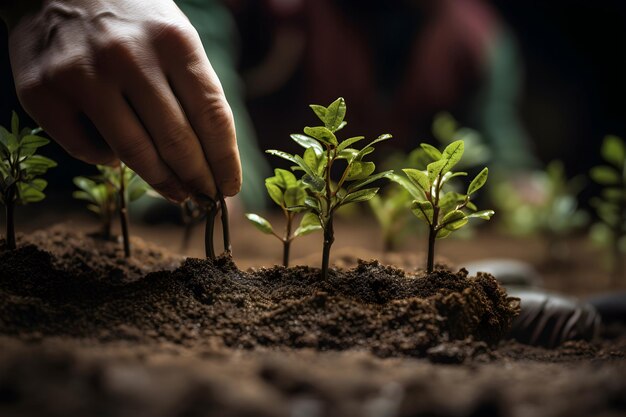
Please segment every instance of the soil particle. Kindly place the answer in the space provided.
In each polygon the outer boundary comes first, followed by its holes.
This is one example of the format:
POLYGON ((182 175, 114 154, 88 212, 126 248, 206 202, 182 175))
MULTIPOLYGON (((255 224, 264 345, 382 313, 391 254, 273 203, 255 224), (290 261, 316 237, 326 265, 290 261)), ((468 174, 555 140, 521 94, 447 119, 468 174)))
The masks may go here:
POLYGON ((176 270, 151 273, 142 278, 135 277, 139 271, 172 262, 174 258, 136 244, 136 258, 118 263, 112 260, 121 253, 118 246, 95 241, 86 236, 56 228, 48 232, 38 232, 30 241, 39 244, 21 244, 17 251, 0 251, 0 333, 29 338, 34 334, 94 338, 101 341, 126 340, 145 343, 166 341, 186 346, 202 343, 209 338, 219 338, 225 346, 246 349, 259 347, 314 348, 320 350, 361 349, 382 357, 401 356, 425 356, 428 349, 443 343, 467 338, 493 345, 505 335, 519 309, 516 299, 509 298, 493 277, 483 274, 469 278, 465 269, 456 273, 438 268, 433 274, 405 274, 402 270, 373 261, 363 262, 348 270, 332 270, 328 280, 322 281, 318 269, 302 266, 290 268, 276 267, 242 273, 229 257, 221 257, 215 261, 188 259, 176 270), (97 257, 88 262, 86 256, 96 244, 99 248, 97 257))

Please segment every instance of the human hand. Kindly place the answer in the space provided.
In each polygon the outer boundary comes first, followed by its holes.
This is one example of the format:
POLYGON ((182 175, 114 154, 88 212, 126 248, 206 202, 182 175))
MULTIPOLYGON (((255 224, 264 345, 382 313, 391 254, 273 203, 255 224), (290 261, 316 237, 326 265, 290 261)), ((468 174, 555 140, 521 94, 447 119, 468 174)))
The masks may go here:
POLYGON ((88 163, 107 164, 122 160, 160 193, 172 200, 181 201, 191 194, 203 194, 213 197, 218 190, 228 197, 240 190, 242 176, 232 114, 219 81, 207 58, 197 33, 183 14, 171 0, 155 0, 148 3, 138 0, 109 1, 103 0, 44 0, 36 10, 23 15, 9 26, 9 53, 18 96, 25 110, 71 155, 88 163))

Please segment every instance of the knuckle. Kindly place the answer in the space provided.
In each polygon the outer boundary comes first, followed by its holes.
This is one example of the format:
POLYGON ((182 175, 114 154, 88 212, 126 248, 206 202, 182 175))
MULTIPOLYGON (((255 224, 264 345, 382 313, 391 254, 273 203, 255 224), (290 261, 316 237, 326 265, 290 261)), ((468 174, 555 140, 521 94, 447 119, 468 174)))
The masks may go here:
POLYGON ((183 53, 192 49, 195 49, 194 42, 198 37, 198 33, 190 24, 183 22, 159 22, 157 23, 152 23, 150 30, 152 34, 152 39, 157 43, 162 43, 165 47, 170 48, 174 51, 182 51, 183 53))
POLYGON ((117 36, 115 37, 111 37, 106 40, 99 43, 95 52, 97 61, 100 65, 115 64, 121 62, 133 62, 135 58, 135 51, 137 47, 137 41, 134 37, 128 36, 117 36))
POLYGON ((75 85, 76 81, 91 78, 94 74, 93 67, 90 59, 83 56, 76 56, 47 65, 43 72, 43 82, 51 84, 66 84, 75 85))
POLYGON ((209 102, 198 109, 196 117, 198 125, 206 125, 208 130, 209 131, 218 133, 208 136, 216 139, 232 132, 234 132, 234 126, 232 110, 224 98, 218 98, 209 101, 209 102))
POLYGON ((41 95, 44 88, 44 84, 40 78, 20 82, 16 84, 16 90, 17 96, 20 101, 23 105, 26 110, 28 110, 29 105, 36 102, 41 95))

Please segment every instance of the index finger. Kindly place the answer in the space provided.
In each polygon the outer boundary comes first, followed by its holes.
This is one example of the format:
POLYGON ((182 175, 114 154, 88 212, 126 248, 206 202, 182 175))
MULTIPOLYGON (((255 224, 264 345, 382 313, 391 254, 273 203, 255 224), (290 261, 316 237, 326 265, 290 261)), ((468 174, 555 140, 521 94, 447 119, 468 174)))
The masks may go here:
POLYGON ((233 116, 220 83, 205 53, 197 33, 192 27, 168 26, 161 29, 156 41, 156 48, 174 92, 177 97, 201 144, 219 190, 226 196, 233 196, 241 190, 242 174, 233 116))

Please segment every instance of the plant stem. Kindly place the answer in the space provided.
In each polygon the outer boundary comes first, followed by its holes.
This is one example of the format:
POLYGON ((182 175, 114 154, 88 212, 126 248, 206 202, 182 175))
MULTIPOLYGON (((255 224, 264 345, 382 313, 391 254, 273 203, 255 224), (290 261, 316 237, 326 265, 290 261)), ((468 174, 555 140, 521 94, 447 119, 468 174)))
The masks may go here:
POLYGON ((14 222, 15 194, 15 186, 14 184, 8 187, 6 195, 6 243, 9 250, 12 250, 16 249, 15 226, 14 222))
POLYGON ((434 256, 436 237, 437 231, 435 230, 435 226, 430 226, 429 230, 428 251, 427 269, 427 273, 432 273, 434 269, 434 256))
POLYGON ((229 220, 228 213, 227 205, 224 198, 220 192, 219 197, 221 212, 221 217, 223 238, 224 250, 227 254, 232 255, 232 248, 230 238, 229 220))
POLYGON ((328 278, 328 274, 330 255, 330 250, 334 240, 333 220, 332 211, 328 219, 324 228, 324 243, 323 248, 322 271, 322 279, 325 280, 328 278))
POLYGON ((130 258, 131 254, 130 248, 128 218, 127 204, 126 199, 125 190, 126 186, 125 181, 125 166, 122 164, 120 164, 120 187, 119 191, 120 207, 120 221, 122 232, 123 240, 124 254, 126 258, 130 258))
POLYGON ((292 213, 286 212, 285 210, 286 222, 285 237, 282 239, 283 243, 283 266, 288 268, 289 264, 290 252, 290 247, 292 238, 291 234, 293 217, 292 213))

